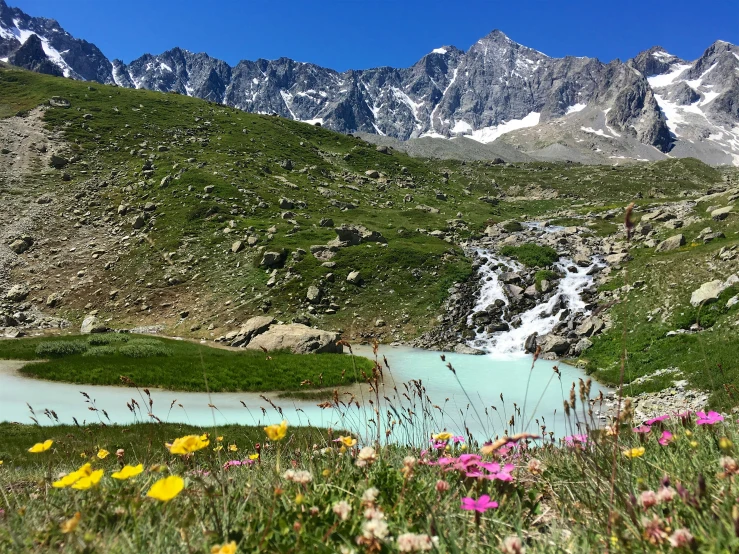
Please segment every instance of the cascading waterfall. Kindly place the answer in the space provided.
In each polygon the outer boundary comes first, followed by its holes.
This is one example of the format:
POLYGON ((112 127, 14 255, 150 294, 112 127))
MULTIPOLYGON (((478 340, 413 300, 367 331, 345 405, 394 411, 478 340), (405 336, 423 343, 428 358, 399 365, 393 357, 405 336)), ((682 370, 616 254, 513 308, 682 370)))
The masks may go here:
MULTIPOLYGON (((581 296, 581 292, 593 283, 592 270, 593 266, 599 263, 595 257, 589 267, 577 267, 570 259, 562 258, 554 265, 564 275, 558 282, 556 290, 549 300, 519 314, 521 324, 516 327, 511 326, 508 331, 490 333, 478 332, 475 338, 467 342, 470 346, 480 349, 497 358, 509 358, 525 356, 524 342, 534 332, 541 336, 550 332, 561 319, 564 311, 568 311, 573 314, 579 312, 587 314, 586 305, 581 296), (576 271, 569 271, 576 267, 576 271)), ((508 306, 509 302, 500 279, 500 274, 506 271, 519 271, 523 268, 515 262, 498 258, 490 251, 480 250, 479 254, 489 259, 479 270, 482 276, 482 285, 478 301, 475 306, 473 313, 484 310, 497 300, 501 300, 508 306)), ((471 315, 468 322, 472 321, 471 315)))

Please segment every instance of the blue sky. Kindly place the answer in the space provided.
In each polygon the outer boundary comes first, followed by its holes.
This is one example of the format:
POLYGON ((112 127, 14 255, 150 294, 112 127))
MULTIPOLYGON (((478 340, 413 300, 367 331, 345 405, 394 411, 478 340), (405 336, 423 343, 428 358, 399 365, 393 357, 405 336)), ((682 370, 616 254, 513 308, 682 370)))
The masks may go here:
POLYGON ((515 41, 556 57, 567 55, 596 57, 604 61, 629 58, 657 43, 682 58, 695 59, 717 38, 739 45, 739 0, 713 0, 709 3, 681 0, 564 1, 550 0, 445 0, 176 0, 6 0, 9 5, 18 7, 31 15, 56 18, 67 31, 96 44, 109 57, 130 61, 145 53, 158 53, 176 46, 197 52, 204 51, 233 65, 241 59, 288 57, 341 70, 384 66, 407 67, 435 48, 451 44, 465 50, 480 38, 498 27, 515 41))

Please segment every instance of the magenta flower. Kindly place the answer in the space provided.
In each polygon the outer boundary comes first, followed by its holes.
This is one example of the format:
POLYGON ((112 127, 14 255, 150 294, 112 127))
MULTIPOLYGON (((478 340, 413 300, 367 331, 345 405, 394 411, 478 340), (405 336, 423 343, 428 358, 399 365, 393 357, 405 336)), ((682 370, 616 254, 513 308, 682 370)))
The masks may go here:
POLYGON ((581 434, 579 435, 574 435, 568 436, 564 438, 565 443, 569 446, 574 446, 579 443, 583 445, 587 442, 587 435, 581 434))
POLYGON ((456 444, 463 443, 465 440, 463 436, 454 436, 452 439, 455 445, 456 444))
POLYGON ((696 425, 712 425, 719 422, 724 420, 724 417, 718 413, 714 411, 709 411, 707 414, 700 411, 696 413, 697 418, 696 425))
POLYGON ((462 499, 461 509, 471 511, 473 510, 478 512, 483 513, 489 509, 493 509, 498 507, 498 503, 494 501, 491 501, 489 495, 482 495, 476 500, 470 497, 466 497, 462 499))
POLYGON ((459 457, 459 461, 463 464, 468 465, 471 463, 477 463, 481 461, 481 457, 479 455, 475 454, 464 454, 460 456, 459 457))
POLYGON ((646 425, 652 425, 655 423, 663 421, 670 418, 669 414, 665 414, 660 416, 650 419, 646 421, 645 422, 646 425))
POLYGON ((646 434, 651 432, 651 427, 648 425, 640 425, 642 426, 635 427, 631 430, 636 433, 641 433, 646 434))
POLYGON ((667 445, 674 440, 673 434, 665 429, 662 434, 658 441, 662 446, 666 446, 667 445))

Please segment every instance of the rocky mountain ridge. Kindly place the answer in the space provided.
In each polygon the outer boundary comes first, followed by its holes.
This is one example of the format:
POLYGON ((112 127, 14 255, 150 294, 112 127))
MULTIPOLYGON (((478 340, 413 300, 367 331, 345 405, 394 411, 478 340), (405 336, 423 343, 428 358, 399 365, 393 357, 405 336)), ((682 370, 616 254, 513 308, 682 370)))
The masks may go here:
POLYGON ((287 118, 323 125, 339 132, 362 132, 400 140, 468 138, 483 144, 495 143, 534 159, 605 163, 693 156, 712 164, 739 164, 739 47, 718 40, 695 62, 686 62, 656 46, 625 62, 617 60, 607 63, 584 57, 553 58, 515 42, 497 29, 465 51, 452 46, 438 47, 409 68, 383 67, 342 72, 289 59, 242 61, 233 67, 208 55, 175 48, 158 55, 146 54, 127 65, 119 60, 109 61, 94 45, 71 37, 56 21, 29 16, 0 0, 0 59, 37 71, 122 86, 185 94, 255 113, 274 113, 287 118))

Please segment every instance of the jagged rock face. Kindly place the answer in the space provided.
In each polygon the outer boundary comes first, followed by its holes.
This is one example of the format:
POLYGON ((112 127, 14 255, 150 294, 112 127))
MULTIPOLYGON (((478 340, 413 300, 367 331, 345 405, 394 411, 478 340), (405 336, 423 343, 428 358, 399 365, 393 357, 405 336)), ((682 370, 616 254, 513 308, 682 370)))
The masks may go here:
POLYGON ((45 52, 41 41, 37 35, 31 35, 23 45, 10 56, 9 61, 13 65, 41 73, 57 76, 63 76, 62 70, 49 59, 45 52))
POLYGON ((31 35, 35 35, 41 39, 43 49, 47 56, 62 72, 64 76, 85 80, 97 81, 103 83, 112 83, 111 63, 96 46, 83 40, 76 39, 60 27, 59 23, 55 20, 37 17, 31 17, 18 9, 7 6, 4 0, 0 0, 0 58, 8 58, 22 47, 31 35))
POLYGON ((618 60, 605 64, 596 59, 576 57, 554 58, 515 42, 496 29, 465 52, 450 45, 436 49, 408 68, 385 67, 340 73, 330 69, 289 59, 242 61, 233 67, 204 53, 193 53, 176 48, 159 55, 147 54, 129 64, 108 61, 95 46, 70 36, 53 20, 31 17, 0 0, 0 59, 13 55, 36 33, 48 61, 44 61, 34 40, 32 63, 20 64, 38 71, 52 72, 51 62, 66 76, 135 88, 177 92, 257 113, 275 113, 284 117, 323 125, 339 132, 361 132, 401 139, 467 137, 484 144, 493 142, 532 159, 606 160, 612 158, 661 159, 667 151, 674 156, 697 156, 709 163, 739 163, 739 47, 718 40, 696 62, 687 62, 656 46, 623 63, 618 60))

